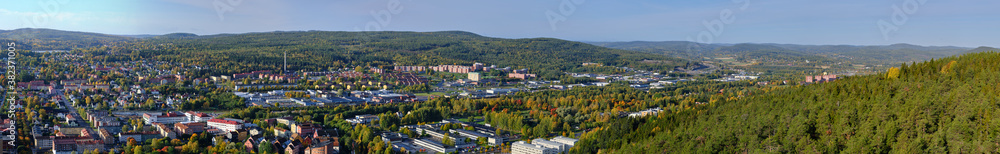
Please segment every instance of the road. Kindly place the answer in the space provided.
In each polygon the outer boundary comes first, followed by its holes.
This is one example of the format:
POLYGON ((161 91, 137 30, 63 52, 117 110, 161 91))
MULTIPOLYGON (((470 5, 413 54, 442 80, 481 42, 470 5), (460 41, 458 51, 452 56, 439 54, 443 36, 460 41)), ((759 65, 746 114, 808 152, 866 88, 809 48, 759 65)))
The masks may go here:
MULTIPOLYGON (((75 100, 68 97, 63 97, 67 99, 64 99, 60 101, 63 106, 71 113, 68 114, 72 115, 77 118, 77 123, 81 126, 85 128, 89 133, 98 133, 91 128, 89 124, 85 119, 87 119, 86 117, 82 117, 82 116, 78 114, 77 109, 73 105, 71 101, 75 100)), ((58 95, 62 95, 61 93, 58 95)))

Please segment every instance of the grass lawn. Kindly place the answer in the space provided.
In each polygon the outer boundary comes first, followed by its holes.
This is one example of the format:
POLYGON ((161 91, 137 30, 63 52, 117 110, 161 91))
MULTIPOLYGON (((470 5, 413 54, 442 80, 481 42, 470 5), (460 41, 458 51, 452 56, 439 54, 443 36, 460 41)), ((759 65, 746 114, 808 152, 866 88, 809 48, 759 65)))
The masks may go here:
POLYGON ((446 93, 440 92, 432 92, 430 93, 416 93, 413 95, 420 96, 442 96, 446 93))

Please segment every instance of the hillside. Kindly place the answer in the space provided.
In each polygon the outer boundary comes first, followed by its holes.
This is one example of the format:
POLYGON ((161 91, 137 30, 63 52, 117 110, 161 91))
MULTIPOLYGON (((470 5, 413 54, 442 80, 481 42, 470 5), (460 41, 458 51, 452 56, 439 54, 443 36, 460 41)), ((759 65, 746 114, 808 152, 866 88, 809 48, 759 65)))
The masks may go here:
POLYGON ((990 51, 1000 51, 1000 49, 995 48, 991 47, 987 47, 983 46, 981 47, 980 47, 963 52, 964 53, 974 53, 990 51))
POLYGON ((114 42, 130 41, 136 39, 129 37, 95 33, 81 32, 65 31, 49 29, 43 29, 21 28, 23 29, 7 30, 0 30, 0 39, 10 40, 14 40, 17 42, 21 42, 23 49, 32 50, 70 50, 74 48, 95 47, 110 44, 114 42))
POLYGON ((640 41, 633 41, 631 42, 588 42, 588 43, 600 46, 611 48, 636 51, 666 55, 674 57, 682 57, 686 58, 703 56, 704 52, 713 51, 722 46, 722 45, 705 44, 685 41, 664 41, 660 42, 640 41))
POLYGON ((638 51, 650 53, 663 54, 676 57, 686 57, 695 56, 692 58, 723 56, 735 48, 750 47, 750 49, 741 49, 745 51, 752 49, 765 49, 760 51, 792 51, 803 55, 787 55, 784 57, 793 57, 806 58, 800 56, 820 56, 838 59, 841 61, 854 61, 863 64, 873 65, 876 64, 892 64, 906 62, 921 61, 955 55, 971 49, 969 48, 945 46, 944 47, 930 46, 922 46, 907 44, 898 44, 879 46, 826 45, 763 44, 748 44, 751 45, 760 45, 756 47, 745 44, 737 44, 733 45, 725 44, 706 44, 682 41, 666 41, 664 42, 589 42, 595 45, 618 49, 638 51), (767 48, 756 48, 760 46, 770 46, 767 48))
POLYGON ((81 49, 80 51, 94 55, 96 59, 113 61, 118 60, 136 60, 142 57, 165 61, 179 62, 216 68, 204 73, 208 75, 228 74, 258 70, 280 70, 283 51, 288 53, 289 70, 323 71, 333 68, 364 66, 390 68, 394 65, 409 65, 434 66, 444 64, 470 65, 477 62, 518 69, 527 68, 543 77, 553 79, 561 76, 565 72, 586 72, 612 70, 607 68, 579 67, 582 63, 589 62, 600 63, 605 65, 646 69, 672 70, 675 66, 683 66, 688 62, 682 59, 640 52, 606 48, 583 43, 548 38, 506 39, 485 37, 473 33, 456 31, 434 32, 339 32, 317 31, 297 31, 293 32, 273 32, 209 35, 200 36, 192 34, 178 33, 150 37, 126 44, 112 45, 107 48, 81 49))
POLYGON ((760 44, 737 44, 730 46, 723 46, 711 51, 713 55, 719 56, 720 55, 733 56, 739 60, 750 61, 756 60, 781 62, 802 61, 808 60, 814 62, 829 62, 836 61, 818 54, 806 53, 777 46, 760 44))
POLYGON ((948 57, 915 64, 905 64, 891 69, 886 73, 864 76, 848 77, 833 82, 762 91, 744 98, 723 100, 688 111, 666 114, 654 118, 636 119, 625 119, 584 135, 574 148, 576 153, 592 153, 598 151, 621 153, 996 153, 1000 147, 998 138, 1000 121, 1000 92, 997 84, 1000 74, 1000 53, 993 52, 967 54, 959 57, 948 57))

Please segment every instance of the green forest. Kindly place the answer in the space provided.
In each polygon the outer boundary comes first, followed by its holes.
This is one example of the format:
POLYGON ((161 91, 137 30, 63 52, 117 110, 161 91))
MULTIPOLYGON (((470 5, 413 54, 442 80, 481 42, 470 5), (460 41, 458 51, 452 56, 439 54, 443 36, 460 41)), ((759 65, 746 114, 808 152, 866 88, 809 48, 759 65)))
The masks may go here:
POLYGON ((578 153, 818 153, 999 153, 1000 116, 1000 85, 996 84, 1000 76, 1000 54, 992 51, 931 60, 927 62, 904 64, 877 75, 847 77, 833 82, 778 89, 739 99, 724 100, 690 110, 682 110, 673 114, 664 114, 654 118, 632 119, 621 119, 584 135, 573 150, 578 153))
MULTIPOLYGON (((0 32, 0 38, 11 39, 29 43, 25 48, 31 50, 70 50, 74 53, 82 53, 94 56, 94 60, 108 62, 119 61, 154 60, 181 63, 214 68, 190 75, 196 77, 241 73, 259 70, 280 70, 283 63, 282 57, 287 53, 289 70, 322 71, 339 68, 352 68, 356 66, 391 68, 395 65, 435 66, 440 65, 470 65, 476 62, 518 69, 527 69, 543 78, 554 79, 569 71, 595 71, 578 69, 582 63, 593 62, 607 66, 626 67, 650 70, 670 70, 688 63, 686 60, 641 52, 606 48, 584 43, 548 38, 506 39, 485 37, 473 33, 458 31, 428 32, 340 32, 318 31, 270 32, 197 36, 193 34, 176 33, 139 39, 135 38, 91 33, 61 31, 46 29, 20 29, 0 32), (66 43, 68 40, 80 40, 75 43, 66 43)), ((602 69, 609 73, 617 70, 611 69, 602 69)))

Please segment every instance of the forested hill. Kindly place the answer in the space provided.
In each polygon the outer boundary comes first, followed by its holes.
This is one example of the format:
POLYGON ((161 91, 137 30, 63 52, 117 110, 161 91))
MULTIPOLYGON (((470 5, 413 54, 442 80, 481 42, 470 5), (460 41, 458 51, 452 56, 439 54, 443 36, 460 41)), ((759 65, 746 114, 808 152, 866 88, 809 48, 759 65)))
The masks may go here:
POLYGON ((70 50, 76 48, 97 47, 112 44, 118 42, 124 42, 138 39, 128 37, 95 33, 81 32, 65 31, 49 29, 44 29, 22 28, 23 29, 7 30, 0 30, 0 39, 9 40, 13 40, 22 43, 18 45, 23 49, 32 50, 70 50))
POLYGON ((901 65, 881 74, 864 76, 848 77, 833 82, 755 92, 745 98, 733 98, 712 103, 690 111, 665 114, 654 118, 623 120, 585 134, 573 149, 577 153, 592 153, 598 151, 621 153, 996 153, 1000 151, 1000 83, 1000 52, 984 52, 931 60, 926 62, 901 65))
POLYGON ((675 41, 653 42, 633 41, 635 42, 587 42, 589 43, 601 46, 618 49, 638 51, 658 54, 662 54, 674 57, 689 57, 694 58, 724 56, 732 56, 732 51, 749 51, 753 54, 765 53, 774 51, 799 53, 804 55, 788 55, 785 57, 804 56, 815 56, 838 57, 844 60, 859 61, 870 64, 874 63, 885 64, 928 60, 932 58, 939 58, 964 53, 972 48, 945 46, 922 46, 907 44, 880 45, 870 46, 838 45, 810 45, 776 44, 771 43, 759 44, 737 44, 733 45, 725 44, 707 44, 683 41, 675 41), (745 47, 752 47, 749 49, 767 49, 765 50, 759 50, 739 49, 745 47), (775 48, 757 48, 762 46, 777 47, 775 48))
POLYGON ((990 51, 1000 51, 1000 49, 995 48, 991 47, 987 47, 983 46, 984 47, 980 47, 963 52, 966 53, 974 53, 990 51))
POLYGON ((561 76, 565 72, 584 72, 613 70, 614 68, 581 67, 582 63, 588 62, 599 63, 609 66, 619 66, 643 69, 671 70, 678 66, 682 66, 688 62, 682 59, 640 52, 607 48, 583 43, 550 38, 508 39, 484 37, 473 33, 456 31, 434 32, 341 32, 319 31, 298 31, 294 32, 271 32, 211 35, 200 36, 192 34, 179 33, 149 37, 133 44, 113 47, 96 51, 84 50, 107 60, 120 60, 144 58, 193 64, 218 68, 208 74, 222 74, 244 72, 255 70, 279 70, 282 63, 282 52, 288 52, 289 69, 294 70, 320 71, 335 68, 362 66, 390 68, 394 65, 409 65, 432 66, 447 64, 470 65, 477 62, 518 69, 526 68, 543 77, 554 78, 561 76))

